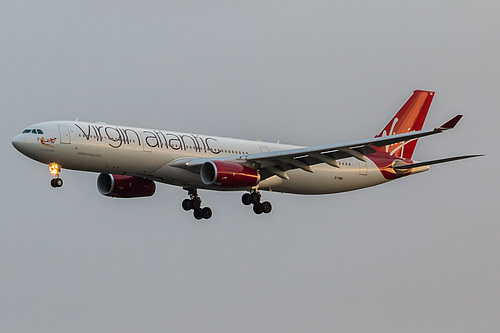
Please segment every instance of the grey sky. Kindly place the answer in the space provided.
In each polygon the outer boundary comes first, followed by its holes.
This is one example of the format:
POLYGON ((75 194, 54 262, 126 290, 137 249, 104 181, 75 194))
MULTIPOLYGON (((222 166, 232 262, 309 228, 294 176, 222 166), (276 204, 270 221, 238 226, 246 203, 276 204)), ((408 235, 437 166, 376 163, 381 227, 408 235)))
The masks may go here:
POLYGON ((0 111, 0 151, 4 167, 0 205, 0 325, 5 332, 333 332, 496 332, 500 326, 500 227, 498 216, 498 139, 500 79, 497 2, 415 1, 317 1, 187 2, 67 2, 5 2, 0 5, 0 111), (459 113, 465 116, 454 131, 420 141, 414 157, 421 160, 473 153, 487 153, 486 157, 432 167, 429 172, 370 189, 343 194, 313 197, 264 193, 265 199, 273 202, 273 213, 258 217, 240 203, 240 193, 200 192, 205 204, 215 210, 211 221, 199 223, 179 206, 186 195, 182 189, 160 184, 156 195, 149 199, 119 200, 103 197, 96 191, 96 174, 63 170, 64 186, 56 191, 50 187, 48 168, 17 153, 9 140, 27 125, 44 120, 76 119, 308 145, 316 145, 374 137, 415 89, 437 91, 425 127, 437 126, 459 113))

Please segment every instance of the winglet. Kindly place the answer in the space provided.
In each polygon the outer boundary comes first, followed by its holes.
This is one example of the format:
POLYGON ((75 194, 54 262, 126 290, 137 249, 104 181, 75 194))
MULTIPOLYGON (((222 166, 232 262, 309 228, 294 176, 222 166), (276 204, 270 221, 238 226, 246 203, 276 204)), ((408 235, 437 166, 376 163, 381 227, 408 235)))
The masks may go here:
POLYGON ((452 119, 447 122, 438 128, 444 130, 453 129, 463 116, 464 115, 457 115, 452 119))

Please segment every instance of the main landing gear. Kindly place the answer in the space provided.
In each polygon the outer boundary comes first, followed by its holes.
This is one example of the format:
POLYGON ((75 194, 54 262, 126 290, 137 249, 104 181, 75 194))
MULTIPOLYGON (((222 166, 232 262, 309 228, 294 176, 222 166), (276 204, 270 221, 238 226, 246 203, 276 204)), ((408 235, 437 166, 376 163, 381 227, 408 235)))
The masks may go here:
POLYGON ((197 188, 189 188, 188 191, 190 198, 183 200, 182 205, 183 209, 187 211, 192 210, 194 211, 193 215, 197 220, 206 219, 210 219, 212 215, 212 210, 208 207, 201 207, 201 202, 202 202, 197 193, 197 188))
POLYGON ((260 201, 261 197, 260 193, 254 190, 250 193, 247 193, 243 194, 242 198, 242 202, 244 205, 248 205, 253 204, 253 209, 254 213, 259 214, 265 213, 266 214, 270 213, 272 209, 272 206, 270 202, 266 201, 265 201, 261 203, 260 201))
POLYGON ((61 170, 61 166, 56 163, 50 163, 49 166, 49 171, 54 177, 51 181, 51 185, 53 188, 57 188, 62 186, 63 185, 63 181, 60 177, 59 179, 59 174, 61 170))

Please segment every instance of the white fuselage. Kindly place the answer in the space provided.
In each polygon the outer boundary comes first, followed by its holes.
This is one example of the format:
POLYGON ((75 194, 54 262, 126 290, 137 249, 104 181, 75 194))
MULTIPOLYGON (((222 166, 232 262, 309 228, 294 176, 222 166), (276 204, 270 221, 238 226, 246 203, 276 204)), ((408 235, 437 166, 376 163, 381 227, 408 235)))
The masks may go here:
MULTIPOLYGON (((20 134, 13 139, 13 143, 23 154, 45 164, 57 163, 64 169, 70 169, 102 173, 117 174, 142 177, 177 186, 222 190, 229 189, 204 185, 198 173, 170 165, 177 160, 189 158, 215 158, 233 156, 235 161, 244 160, 246 155, 270 151, 278 151, 299 148, 298 146, 184 133, 76 121, 53 121, 31 125, 28 129, 40 129, 43 134, 35 133, 20 134)), ((286 193, 307 194, 323 194, 347 191, 375 185, 389 181, 369 158, 364 162, 352 157, 339 160, 339 168, 324 164, 312 165, 312 173, 299 169, 287 171, 289 180, 284 180, 276 175, 262 181, 258 184, 259 189, 286 193)))

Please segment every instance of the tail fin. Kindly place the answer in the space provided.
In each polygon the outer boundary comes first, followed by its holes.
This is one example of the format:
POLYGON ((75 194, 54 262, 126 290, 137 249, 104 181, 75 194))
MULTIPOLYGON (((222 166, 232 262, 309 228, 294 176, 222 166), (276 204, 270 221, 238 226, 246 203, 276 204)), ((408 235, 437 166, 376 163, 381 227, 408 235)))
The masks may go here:
MULTIPOLYGON (((412 95, 380 133, 375 137, 381 137, 417 131, 421 130, 425 121, 430 105, 434 96, 434 92, 429 91, 415 90, 412 95)), ((417 143, 417 139, 407 141, 394 144, 389 146, 379 147, 372 147, 378 151, 390 153, 393 157, 401 157, 407 159, 411 159, 417 143)))

